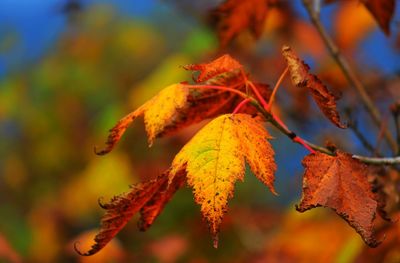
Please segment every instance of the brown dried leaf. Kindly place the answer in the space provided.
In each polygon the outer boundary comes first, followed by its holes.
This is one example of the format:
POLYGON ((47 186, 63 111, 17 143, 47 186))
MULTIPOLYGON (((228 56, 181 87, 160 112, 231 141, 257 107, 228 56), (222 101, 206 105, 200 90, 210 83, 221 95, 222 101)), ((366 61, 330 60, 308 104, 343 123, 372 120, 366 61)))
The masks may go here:
POLYGON ((318 77, 314 75, 309 73, 309 66, 301 60, 298 57, 291 48, 287 46, 283 46, 282 53, 286 60, 290 73, 292 81, 294 85, 301 88, 306 87, 310 91, 312 96, 316 102, 318 106, 325 116, 335 125, 340 128, 346 128, 346 126, 340 122, 340 117, 337 111, 336 104, 337 97, 320 81, 318 77))
POLYGON ((181 172, 176 175, 170 184, 167 179, 160 188, 145 205, 141 208, 140 212, 141 216, 139 221, 138 226, 141 231, 145 231, 152 225, 154 221, 162 211, 165 206, 171 199, 177 190, 181 188, 184 184, 186 179, 185 173, 181 172))
POLYGON ((337 151, 335 156, 330 156, 319 152, 309 155, 304 158, 302 163, 305 168, 303 180, 303 196, 300 204, 296 208, 298 211, 303 212, 319 206, 328 207, 332 209, 345 220, 356 230, 367 244, 372 247, 376 247, 381 243, 376 240, 373 227, 373 222, 375 218, 378 207, 378 203, 375 195, 372 191, 372 187, 368 181, 369 168, 358 160, 352 158, 350 154, 344 153, 337 151))
POLYGON ((213 17, 216 21, 216 25, 221 46, 224 47, 235 37, 244 30, 249 29, 252 34, 255 38, 259 38, 262 32, 269 8, 270 0, 227 0, 213 11, 213 17))

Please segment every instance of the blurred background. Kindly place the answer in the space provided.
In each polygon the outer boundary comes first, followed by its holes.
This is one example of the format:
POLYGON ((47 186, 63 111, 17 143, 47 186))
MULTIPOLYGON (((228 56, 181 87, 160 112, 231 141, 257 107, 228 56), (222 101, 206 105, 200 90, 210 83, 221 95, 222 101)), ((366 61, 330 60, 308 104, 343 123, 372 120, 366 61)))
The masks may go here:
MULTIPOLYGON (((75 253, 72 244, 79 239, 84 247, 91 242, 103 212, 96 202, 101 196, 104 200, 128 190, 128 185, 155 177, 167 169, 175 154, 204 123, 190 127, 173 136, 157 140, 152 148, 148 148, 142 119, 135 122, 113 152, 102 157, 93 154, 94 145, 102 146, 109 130, 120 118, 140 105, 160 90, 170 84, 191 79, 191 74, 182 69, 182 65, 209 61, 224 53, 229 53, 243 64, 253 79, 273 85, 286 66, 280 52, 282 44, 289 44, 311 67, 329 87, 342 95, 338 108, 346 120, 355 121, 367 140, 383 154, 390 154, 388 148, 362 107, 358 97, 328 54, 319 36, 310 23, 300 0, 283 1, 279 7, 271 9, 265 22, 262 35, 257 41, 247 32, 242 33, 226 47, 221 48, 208 13, 222 1, 157 0, 0 0, 0 262, 246 262, 400 262, 400 229, 397 223, 389 226, 377 223, 379 230, 385 229, 386 239, 380 248, 368 249, 355 231, 329 209, 319 208, 300 215, 293 207, 301 198, 302 159, 307 152, 268 126, 275 139, 273 143, 277 160, 276 189, 280 196, 276 197, 252 176, 247 175, 244 183, 237 183, 235 194, 222 226, 219 249, 213 249, 211 238, 190 190, 186 188, 179 191, 150 229, 143 233, 136 229, 136 216, 105 249, 93 257, 83 258, 75 253)), ((392 33, 390 37, 384 35, 369 12, 355 1, 344 1, 322 7, 322 20, 362 79, 383 115, 388 129, 394 130, 389 106, 400 99, 400 10, 398 5, 391 25, 392 33)), ((275 111, 295 131, 303 137, 321 145, 329 141, 344 150, 363 155, 371 155, 351 129, 339 130, 324 119, 304 92, 292 87, 288 79, 279 92, 275 111)), ((387 173, 393 182, 387 189, 391 211, 398 211, 398 172, 390 169, 387 173)))

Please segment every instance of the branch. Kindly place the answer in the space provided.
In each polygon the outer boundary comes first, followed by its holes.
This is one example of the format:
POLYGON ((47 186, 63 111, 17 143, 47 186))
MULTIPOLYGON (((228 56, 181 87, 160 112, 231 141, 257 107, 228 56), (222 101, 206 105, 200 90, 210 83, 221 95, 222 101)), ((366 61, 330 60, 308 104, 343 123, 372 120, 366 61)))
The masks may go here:
MULTIPOLYGON (((320 20, 319 15, 314 9, 312 0, 303 0, 303 4, 305 7, 310 17, 312 22, 318 31, 330 53, 345 76, 350 84, 354 87, 360 96, 361 100, 368 112, 377 127, 381 127, 381 116, 379 111, 374 104, 366 91, 365 87, 356 75, 345 58, 340 52, 338 48, 329 35, 320 20)), ((384 134, 385 138, 388 144, 394 153, 398 152, 397 151, 397 145, 389 131, 385 129, 384 134)))
POLYGON ((377 151, 367 139, 362 132, 358 129, 358 125, 357 121, 353 116, 352 110, 349 108, 348 107, 345 111, 346 114, 348 119, 348 124, 347 122, 348 128, 350 128, 351 129, 353 133, 359 140, 364 147, 366 149, 372 153, 372 154, 376 154, 376 156, 381 157, 380 153, 377 151))
MULTIPOLYGON (((253 98, 251 102, 267 120, 269 122, 279 130, 293 141, 300 144, 306 144, 310 148, 317 151, 330 155, 336 155, 333 151, 325 147, 319 146, 305 140, 298 136, 286 126, 282 126, 275 118, 274 115, 266 111, 258 102, 258 101, 253 98), (300 141, 295 139, 299 137, 300 141)), ((400 164, 400 156, 396 157, 369 157, 357 155, 353 155, 352 157, 359 160, 364 163, 368 164, 383 165, 395 165, 400 164)))
POLYGON ((352 157, 361 161, 368 164, 383 165, 393 165, 400 164, 400 156, 396 157, 368 157, 356 155, 353 155, 352 157))

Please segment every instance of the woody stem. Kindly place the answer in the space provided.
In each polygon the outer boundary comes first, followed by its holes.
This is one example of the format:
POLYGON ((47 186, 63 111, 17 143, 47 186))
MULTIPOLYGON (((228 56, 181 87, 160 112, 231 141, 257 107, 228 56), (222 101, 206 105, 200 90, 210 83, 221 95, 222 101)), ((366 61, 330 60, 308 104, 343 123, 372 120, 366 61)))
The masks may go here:
MULTIPOLYGON (((319 14, 313 7, 313 0, 303 0, 303 4, 307 11, 312 22, 325 44, 332 57, 335 61, 352 87, 357 91, 360 96, 361 100, 370 116, 373 121, 377 127, 381 127, 382 119, 381 115, 378 109, 375 105, 368 93, 364 85, 356 74, 346 58, 342 54, 322 23, 320 19, 319 14)), ((386 128, 383 133, 388 144, 391 148, 394 153, 398 152, 397 151, 397 145, 390 132, 386 128)))
MULTIPOLYGON (((240 104, 244 104, 241 107, 246 103, 251 102, 266 119, 269 122, 283 133, 293 141, 300 144, 307 149, 312 153, 315 153, 315 151, 321 152, 330 155, 335 155, 332 151, 324 147, 316 145, 298 136, 292 131, 276 116, 267 111, 266 111, 264 107, 260 105, 259 101, 252 97, 247 96, 246 94, 242 92, 232 88, 222 86, 204 85, 186 85, 186 87, 191 88, 198 88, 222 90, 232 92, 237 94, 245 99, 236 107, 237 109, 240 104)), ((388 157, 376 158, 354 155, 352 157, 361 161, 361 162, 378 165, 393 165, 400 164, 400 157, 388 157)))

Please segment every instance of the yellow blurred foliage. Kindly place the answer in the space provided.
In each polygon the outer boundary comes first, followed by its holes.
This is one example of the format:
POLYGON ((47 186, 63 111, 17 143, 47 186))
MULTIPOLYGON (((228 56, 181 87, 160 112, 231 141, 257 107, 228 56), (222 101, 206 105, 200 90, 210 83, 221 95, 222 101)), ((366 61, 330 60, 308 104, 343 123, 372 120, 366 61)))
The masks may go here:
POLYGON ((114 151, 113 154, 103 157, 94 157, 94 158, 83 173, 78 175, 71 181, 65 185, 61 192, 61 198, 62 208, 67 216, 76 219, 81 218, 99 209, 97 202, 100 196, 106 200, 108 200, 114 196, 126 191, 128 191, 128 186, 136 181, 129 160, 127 156, 114 151))

